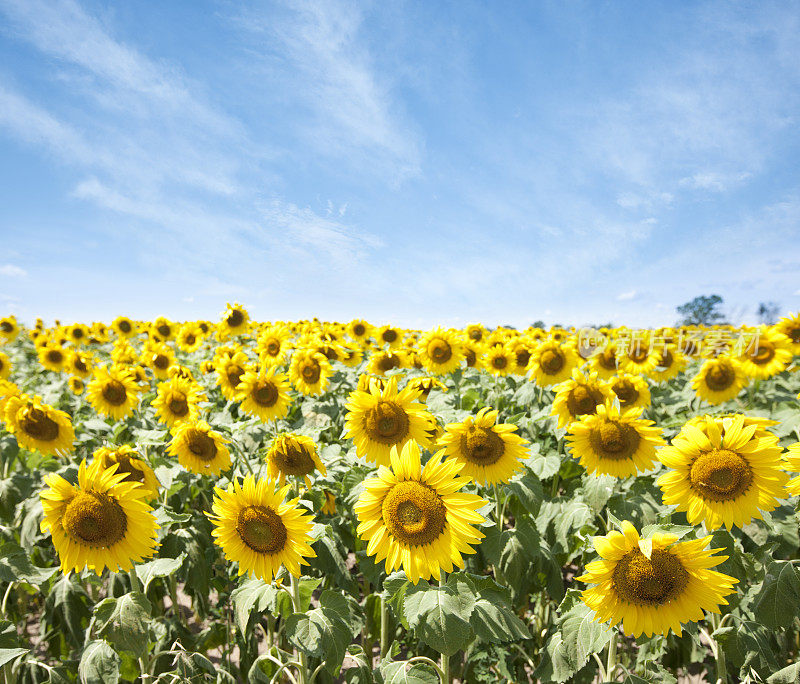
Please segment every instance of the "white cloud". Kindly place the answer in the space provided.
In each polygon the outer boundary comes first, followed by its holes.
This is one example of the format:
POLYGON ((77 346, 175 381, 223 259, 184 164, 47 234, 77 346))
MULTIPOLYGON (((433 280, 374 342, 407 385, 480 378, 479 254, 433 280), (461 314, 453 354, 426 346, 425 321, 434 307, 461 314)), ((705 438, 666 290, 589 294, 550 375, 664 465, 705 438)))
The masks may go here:
POLYGON ((27 276, 27 271, 22 268, 12 264, 5 264, 0 267, 0 276, 15 277, 23 277, 27 276))
POLYGON ((630 290, 632 291, 627 291, 619 294, 616 298, 619 301, 629 301, 635 298, 637 294, 637 290, 630 290))
POLYGON ((753 174, 749 172, 733 173, 729 174, 711 171, 706 172, 698 172, 691 176, 680 179, 679 184, 684 187, 701 190, 708 190, 716 192, 724 192, 743 183, 751 178, 753 174))

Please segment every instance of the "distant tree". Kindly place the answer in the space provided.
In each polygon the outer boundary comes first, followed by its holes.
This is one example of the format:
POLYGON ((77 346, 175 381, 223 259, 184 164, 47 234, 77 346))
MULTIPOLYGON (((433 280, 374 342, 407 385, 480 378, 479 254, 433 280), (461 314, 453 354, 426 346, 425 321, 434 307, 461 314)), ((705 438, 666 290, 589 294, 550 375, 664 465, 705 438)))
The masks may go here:
POLYGON ((544 322, 540 320, 535 320, 531 325, 531 327, 543 329, 545 328, 545 324, 544 322))
POLYGON ((501 327, 509 329, 516 330, 516 327, 510 324, 508 324, 501 326, 501 327))
POLYGON ((706 295, 696 297, 692 300, 676 308, 677 313, 683 317, 678 321, 678 325, 708 325, 721 324, 725 323, 725 318, 722 312, 717 308, 723 304, 723 298, 715 294, 710 296, 706 295))
POLYGON ((757 311, 757 315, 760 323, 767 325, 771 325, 777 322, 780 310, 780 305, 771 301, 769 302, 761 302, 758 307, 757 311))

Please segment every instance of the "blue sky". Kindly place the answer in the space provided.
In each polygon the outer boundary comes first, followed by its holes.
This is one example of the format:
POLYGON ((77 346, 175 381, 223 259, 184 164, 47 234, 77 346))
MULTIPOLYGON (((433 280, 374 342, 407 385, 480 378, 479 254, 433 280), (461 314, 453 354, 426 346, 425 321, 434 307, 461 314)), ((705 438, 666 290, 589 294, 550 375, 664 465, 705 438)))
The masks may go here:
POLYGON ((189 1, 0 0, 0 310, 28 319, 109 320, 120 313, 137 317, 216 318, 227 301, 241 301, 258 319, 367 319, 413 326, 554 322, 653 325, 674 323, 676 306, 699 294, 720 293, 733 320, 751 319, 759 300, 777 300, 785 311, 800 310, 800 4, 780 2, 390 2, 386 3, 189 1))

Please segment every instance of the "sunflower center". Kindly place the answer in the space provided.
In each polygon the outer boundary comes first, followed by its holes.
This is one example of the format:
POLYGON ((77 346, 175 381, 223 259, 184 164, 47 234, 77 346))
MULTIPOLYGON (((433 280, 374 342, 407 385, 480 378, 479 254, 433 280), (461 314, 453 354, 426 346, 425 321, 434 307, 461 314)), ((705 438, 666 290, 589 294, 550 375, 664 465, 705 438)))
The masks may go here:
POLYGON ((391 534, 399 541, 410 546, 417 546, 433 543, 442 533, 446 523, 446 508, 440 496, 431 487, 415 481, 407 481, 396 484, 384 498, 382 509, 384 523, 391 534))
POLYGON ((355 335, 355 336, 359 337, 364 335, 366 331, 364 325, 360 323, 358 323, 353 327, 353 331, 355 335))
POLYGON ((119 329, 124 333, 128 333, 132 330, 131 325, 129 321, 124 320, 119 323, 119 329))
POLYGON ((79 328, 77 328, 72 330, 72 334, 73 338, 78 339, 79 339, 83 338, 84 334, 83 330, 79 328))
POLYGON ((629 352, 628 358, 636 363, 642 363, 647 360, 649 354, 648 350, 642 346, 638 346, 629 352))
POLYGON ((135 466, 131 461, 131 457, 126 454, 117 454, 116 457, 118 466, 117 471, 118 474, 126 474, 125 481, 133 481, 144 482, 144 472, 135 466))
POLYGON ((187 334, 184 339, 185 340, 185 344, 189 345, 193 345, 195 343, 196 339, 195 335, 191 334, 187 334))
POLYGON ((602 402, 602 397, 601 393, 594 389, 584 385, 578 385, 568 394, 567 403, 571 415, 577 416, 596 413, 596 406, 602 402))
POLYGON ((127 392, 125 386, 120 382, 116 380, 111 380, 103 386, 102 395, 108 403, 114 406, 121 406, 127 401, 127 392))
POLYGON ((63 361, 63 355, 61 351, 57 350, 50 350, 47 355, 48 360, 52 363, 58 364, 63 361))
POLYGON ((452 356, 452 349, 449 343, 445 340, 439 338, 430 342, 427 347, 427 352, 429 356, 434 362, 442 364, 447 362, 452 356))
POLYGON ((688 584, 689 574, 677 557, 667 550, 654 549, 648 559, 639 548, 634 548, 619 560, 613 571, 612 581, 614 588, 621 599, 632 604, 656 606, 662 605, 680 596, 688 584))
POLYGON ((503 355, 499 355, 492 358, 492 366, 495 368, 500 370, 505 368, 507 366, 508 362, 507 358, 503 355))
POLYGON ((622 460, 630 458, 635 452, 638 447, 641 438, 637 431, 631 426, 614 421, 605 421, 591 431, 589 435, 590 444, 595 452, 602 458, 613 460, 622 460))
POLYGON ((266 346, 266 349, 269 355, 275 356, 279 353, 280 349, 280 343, 276 340, 272 339, 266 346))
POLYGON ((615 346, 609 346, 601 353, 598 360, 600 365, 604 370, 611 371, 616 370, 617 366, 617 362, 616 353, 617 351, 615 346))
POLYGON ((228 316, 226 320, 227 324, 231 327, 238 327, 243 324, 244 320, 244 314, 239 310, 235 308, 228 316))
POLYGON ((461 437, 460 444, 462 453, 467 460, 476 464, 485 466, 495 464, 504 454, 504 443, 501 437, 491 429, 471 425, 461 437))
POLYGON ((304 365, 301 370, 301 375, 305 383, 312 385, 315 384, 319 381, 321 373, 321 369, 319 365, 315 360, 304 365))
POLYGON ((83 373, 88 371, 86 364, 80 357, 75 359, 74 368, 79 372, 83 373))
POLYGON ((189 451, 200 460, 205 462, 209 462, 213 460, 217 453, 217 448, 213 439, 204 432, 193 428, 189 430, 186 438, 189 451))
POLYGON ((396 331, 392 329, 390 329, 383 332, 382 337, 383 341, 391 344, 397 340, 398 335, 396 331))
POLYGON ((476 341, 480 341, 482 337, 482 332, 480 328, 473 328, 468 332, 470 339, 476 341))
POLYGON ((189 413, 189 407, 185 395, 181 394, 173 394, 168 404, 168 408, 172 414, 179 417, 183 417, 189 413))
POLYGON ((467 348, 465 351, 466 363, 468 367, 474 367, 476 363, 477 359, 476 353, 471 349, 467 348))
POLYGON ((254 390, 251 395, 254 401, 261 406, 267 407, 271 407, 277 402, 279 395, 277 388, 273 382, 266 381, 254 390))
POLYGON ((239 384, 241 377, 244 373, 244 369, 243 369, 237 365, 233 365, 226 369, 226 375, 229 383, 231 387, 235 388, 239 384))
POLYGON ((310 454, 303 447, 292 445, 285 445, 284 447, 275 451, 273 457, 278 467, 284 474, 296 476, 304 476, 314 471, 316 466, 310 454))
POLYGON ((515 353, 515 357, 517 366, 522 368, 527 366, 530 359, 530 351, 526 349, 522 349, 515 353))
POLYGON ((755 354, 751 356, 752 362, 758 365, 764 365, 771 361, 775 356, 775 347, 767 340, 760 340, 757 344, 757 349, 755 354))
POLYGON ((59 425, 54 421, 42 410, 38 408, 32 408, 26 411, 25 415, 20 424, 22 429, 25 433, 38 440, 47 442, 55 440, 59 434, 59 425))
POLYGON ((158 332, 162 337, 167 338, 170 336, 171 329, 167 324, 162 324, 157 327, 158 332))
POLYGON ((399 443, 407 436, 409 429, 409 418, 402 406, 392 401, 381 400, 373 407, 366 412, 365 421, 365 429, 370 439, 386 445, 393 445, 399 443))
POLYGON ((154 357, 153 362, 154 366, 160 370, 165 370, 169 365, 169 359, 166 355, 162 354, 158 354, 154 357))
POLYGON ((285 546, 287 539, 287 530, 281 518, 272 508, 258 505, 251 505, 242 509, 238 516, 236 530, 243 542, 251 549, 259 553, 273 554, 281 551, 285 546))
POLYGON ((735 382, 735 373, 731 367, 726 364, 720 363, 715 363, 706 374, 705 379, 709 388, 714 391, 721 391, 730 387, 735 382))
POLYGON ((547 375, 554 375, 561 371, 564 366, 565 360, 562 354, 561 354, 556 350, 548 349, 541 354, 540 361, 540 365, 541 367, 547 375))
POLYGON ((2 323, 0 323, 0 330, 5 333, 8 333, 13 331, 13 325, 7 321, 2 321, 2 323))
POLYGON ((621 380, 614 384, 612 388, 619 400, 622 406, 627 406, 636 402, 639 397, 639 392, 631 381, 624 379, 626 380, 621 380))
POLYGON ((674 361, 674 357, 672 353, 669 349, 665 349, 662 354, 659 364, 660 367, 667 369, 671 367, 674 361))
POLYGON ((691 465, 689 476, 693 488, 700 493, 703 498, 717 502, 734 500, 745 493, 753 483, 753 473, 748 462, 737 453, 726 449, 713 449, 698 456, 691 465))
POLYGON ((381 371, 385 372, 399 367, 400 363, 399 357, 395 355, 390 355, 388 354, 381 357, 378 362, 378 366, 381 371))
POLYGON ((800 343, 800 325, 791 328, 787 331, 787 334, 793 343, 797 344, 800 343))
POLYGON ((66 506, 62 520, 63 527, 71 539, 79 543, 94 547, 109 547, 123 539, 127 530, 127 518, 125 512, 117 501, 105 494, 92 491, 80 491, 66 506))

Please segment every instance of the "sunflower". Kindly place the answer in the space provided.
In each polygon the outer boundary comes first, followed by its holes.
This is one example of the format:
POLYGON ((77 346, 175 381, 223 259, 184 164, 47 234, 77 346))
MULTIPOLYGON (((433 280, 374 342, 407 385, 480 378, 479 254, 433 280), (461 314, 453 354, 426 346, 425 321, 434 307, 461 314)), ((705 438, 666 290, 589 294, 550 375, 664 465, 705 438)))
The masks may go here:
POLYGON ((64 454, 70 450, 75 438, 73 427, 69 416, 64 412, 56 409, 42 402, 41 398, 37 396, 32 397, 26 394, 17 395, 12 394, 4 400, 4 419, 8 431, 14 434, 19 445, 30 450, 39 450, 43 455, 64 454))
POLYGON ((515 355, 506 345, 496 345, 490 347, 485 353, 482 360, 483 367, 493 375, 502 376, 506 376, 515 371, 516 365, 516 360, 515 355))
POLYGON ((471 554, 484 535, 475 525, 480 525, 485 519, 476 511, 487 503, 480 496, 459 491, 471 481, 458 475, 463 465, 452 459, 441 462, 442 451, 438 452, 422 468, 419 445, 409 441, 402 449, 392 448, 390 456, 391 467, 381 466, 376 477, 364 481, 363 490, 354 509, 359 519, 357 534, 367 542, 366 554, 375 556, 376 563, 384 560, 387 574, 401 567, 414 585, 421 579, 440 578, 440 569, 451 572, 454 566, 464 567, 463 554, 471 554))
POLYGON ((298 349, 293 353, 289 370, 289 375, 292 385, 300 392, 305 395, 319 395, 327 388, 332 370, 330 363, 324 354, 310 350, 298 349))
POLYGON ((378 376, 372 376, 365 374, 360 374, 357 383, 357 389, 366 392, 370 392, 373 386, 377 388, 376 391, 380 393, 385 388, 387 381, 385 378, 378 376))
POLYGON ((659 450, 658 459, 672 471, 660 475, 656 483, 663 491, 662 500, 666 505, 677 505, 677 511, 685 511, 688 522, 693 525, 703 521, 707 529, 713 531, 723 525, 729 529, 735 526, 743 527, 753 519, 762 517, 761 511, 770 511, 777 507, 788 477, 781 469, 781 451, 777 437, 755 422, 746 423, 745 416, 736 415, 719 418, 706 416, 702 420, 688 423, 672 441, 672 446, 659 450))
POLYGON ((681 623, 694 622, 704 619, 704 611, 719 614, 721 605, 727 605, 726 596, 733 593, 737 579, 710 569, 725 561, 728 557, 713 555, 721 549, 707 549, 712 535, 680 543, 677 535, 659 532, 643 540, 630 522, 625 521, 621 524, 622 533, 616 530, 593 539, 595 549, 601 558, 586 565, 586 574, 575 579, 594 586, 581 592, 583 601, 595 614, 593 621, 604 622, 609 621, 612 627, 622 621, 624 633, 631 636, 666 634, 671 630, 680 636, 682 632, 681 623))
MULTIPOLYGON (((661 358, 661 350, 650 344, 650 340, 631 337, 626 340, 626 345, 627 349, 626 353, 622 353, 618 360, 620 369, 625 372, 633 374, 645 374, 651 372, 657 368, 661 358)), ((625 346, 617 350, 625 352, 625 346)))
POLYGON ((697 395, 710 404, 717 405, 736 397, 748 381, 741 363, 732 357, 722 356, 715 359, 710 359, 705 361, 696 376, 692 379, 691 384, 697 395))
POLYGON ((19 327, 15 317, 13 316, 0 318, 0 343, 7 343, 13 341, 19 333, 19 327))
POLYGON ((88 343, 91 332, 89 327, 81 323, 76 323, 68 328, 67 333, 70 341, 77 346, 88 343))
POLYGON ((324 502, 320 510, 323 515, 336 515, 336 495, 332 492, 328 490, 323 490, 324 498, 324 502))
POLYGON ((742 365, 744 373, 751 378, 766 379, 783 371, 791 363, 793 356, 792 343, 786 335, 763 327, 755 333, 752 344, 738 358, 742 365))
POLYGON ((783 318, 771 328, 776 332, 784 335, 789 339, 792 351, 795 356, 800 356, 800 312, 783 318))
POLYGON ((372 326, 367 321, 359 319, 355 319, 348 324, 347 329, 347 334, 355 341, 361 343, 369 338, 372 332, 372 326))
POLYGON ((291 346, 290 342, 291 334, 290 330, 286 326, 280 325, 274 325, 266 328, 259 334, 257 343, 256 350, 261 360, 272 365, 277 365, 281 363, 286 353, 291 346))
POLYGON ((83 378, 73 376, 69 378, 68 384, 71 391, 76 395, 81 395, 85 390, 85 384, 83 378))
POLYGON ((39 360, 42 366, 48 370, 59 372, 63 370, 67 362, 67 353, 57 342, 49 342, 39 348, 38 352, 39 360))
POLYGON ((353 438, 359 456, 379 465, 388 465, 390 461, 389 451, 392 447, 403 448, 407 442, 413 440, 426 448, 431 444, 431 437, 428 431, 431 426, 432 417, 418 401, 419 391, 407 386, 401 391, 397 392, 397 377, 390 377, 382 391, 375 385, 370 386, 369 391, 357 390, 351 393, 346 407, 347 413, 345 419, 345 438, 353 438))
POLYGON ((151 336, 154 335, 162 341, 170 340, 175 334, 176 330, 176 326, 163 316, 156 319, 151 326, 151 336))
POLYGON ((361 363, 363 359, 363 350, 354 344, 342 344, 340 347, 341 362, 348 367, 358 367, 361 363))
POLYGON ((10 374, 11 370, 11 363, 9 357, 4 353, 0 351, 0 381, 8 378, 10 374))
POLYGON ((291 402, 289 395, 290 386, 285 374, 278 372, 275 367, 266 368, 262 366, 260 373, 249 369, 242 377, 236 391, 235 399, 241 403, 242 410, 249 415, 258 417, 263 423, 285 417, 288 413, 291 402))
POLYGON ((402 368, 406 366, 406 357, 404 352, 394 352, 390 350, 378 350, 371 354, 367 366, 367 372, 378 375, 385 375, 388 371, 402 368))
POLYGON ((144 498, 149 501, 157 498, 160 484, 154 472, 142 459, 138 452, 131 447, 126 445, 110 447, 106 446, 96 449, 93 454, 94 459, 102 461, 102 468, 107 469, 117 465, 116 474, 125 476, 122 482, 139 482, 146 492, 144 498))
POLYGON ((222 315, 222 320, 217 325, 217 338, 223 341, 232 335, 240 335, 246 333, 249 328, 249 314, 239 303, 233 304, 228 303, 226 309, 222 315))
POLYGON ((195 422, 183 422, 173 430, 173 438, 168 446, 168 452, 172 455, 177 457, 181 466, 194 473, 205 475, 219 475, 221 471, 227 469, 231 462, 229 451, 225 445, 227 441, 220 435, 212 430, 208 423, 202 420, 195 422))
POLYGON ((216 364, 217 377, 217 384, 219 385, 223 395, 228 401, 235 401, 237 388, 247 370, 248 362, 247 356, 242 351, 237 351, 230 355, 225 354, 220 357, 216 364))
POLYGON ((610 342, 602 346, 597 348, 589 359, 589 367, 592 371, 597 373, 600 379, 607 380, 617 375, 618 371, 618 363, 617 346, 615 342, 610 342))
POLYGON ((624 374, 624 373, 609 379, 609 386, 612 391, 619 401, 621 409, 625 409, 633 407, 645 407, 650 405, 651 401, 651 393, 647 382, 644 377, 638 375, 624 374))
POLYGON ((156 412, 157 419, 171 428, 184 422, 196 420, 199 414, 199 402, 206 399, 202 389, 193 381, 177 377, 158 384, 157 395, 152 404, 156 412))
POLYGON ((216 486, 212 512, 208 516, 213 525, 212 534, 217 545, 221 547, 226 560, 239 563, 238 574, 253 573, 256 577, 270 583, 277 574, 282 564, 294 577, 300 577, 302 565, 309 565, 305 558, 312 558, 317 555, 311 547, 312 516, 298 506, 299 499, 284 500, 290 489, 288 485, 276 490, 273 482, 266 480, 256 481, 252 475, 248 475, 241 485, 235 479, 225 491, 216 486))
POLYGON ((437 375, 447 375, 461 366, 464 356, 462 344, 458 336, 453 332, 438 327, 422 336, 418 344, 418 353, 423 366, 430 372, 437 375))
POLYGON ((118 420, 132 414, 138 403, 138 386, 125 369, 114 366, 110 368, 103 366, 95 369, 93 378, 87 388, 87 398, 89 402, 99 414, 118 420))
POLYGON ((468 339, 474 342, 479 343, 482 341, 487 332, 485 328, 482 324, 472 324, 467 326, 465 333, 468 339))
POLYGON ((689 360, 678 350, 676 345, 670 343, 661 348, 661 358, 656 368, 646 374, 655 382, 661 382, 669 380, 679 374, 686 366, 689 360))
POLYGON ((578 460, 588 473, 598 475, 610 475, 620 478, 631 476, 651 469, 656 459, 656 448, 664 445, 660 430, 652 421, 639 418, 642 409, 635 407, 620 410, 610 403, 597 407, 597 413, 584 415, 578 420, 571 423, 568 428, 567 439, 572 456, 578 460))
POLYGON ((138 333, 138 329, 135 323, 130 318, 123 316, 119 316, 112 322, 111 327, 120 338, 127 339, 134 336, 138 333))
POLYGON ((427 401, 428 396, 433 389, 437 389, 445 392, 449 391, 446 385, 434 377, 421 377, 419 378, 413 378, 408 381, 406 386, 411 388, 420 392, 419 400, 423 402, 427 401))
POLYGON ((390 349, 395 349, 401 346, 402 342, 402 331, 399 329, 387 324, 378 328, 378 329, 374 336, 379 345, 388 345, 390 349))
POLYGON ((481 343, 477 343, 467 339, 464 344, 464 350, 466 366, 472 368, 481 366, 482 361, 481 361, 485 353, 485 348, 481 343))
POLYGON ((111 358, 114 364, 119 365, 129 365, 137 362, 139 356, 133 346, 126 339, 120 339, 115 342, 111 352, 111 358))
POLYGON ((160 380, 166 380, 169 376, 169 370, 171 366, 177 363, 173 351, 168 345, 159 343, 148 343, 144 349, 141 358, 141 363, 152 369, 154 376, 160 380))
POLYGON ((595 413, 597 406, 603 405, 606 401, 613 400, 614 395, 607 383, 599 380, 596 373, 584 373, 576 368, 572 374, 572 378, 560 384, 555 388, 556 394, 550 414, 558 417, 558 427, 564 427, 574 420, 578 420, 581 416, 595 413))
POLYGON ((522 467, 521 461, 527 457, 526 441, 516 433, 517 426, 510 424, 496 424, 498 411, 484 406, 474 418, 468 418, 460 423, 452 423, 445 426, 443 436, 439 438, 437 446, 443 449, 447 458, 452 458, 464 466, 460 473, 480 484, 493 485, 508 482, 522 467))
POLYGON ((93 361, 91 354, 85 353, 76 350, 71 352, 68 356, 66 364, 66 369, 76 376, 82 378, 86 378, 92 375, 93 361))
POLYGON ((178 333, 176 343, 179 349, 187 353, 192 353, 198 349, 202 344, 204 335, 199 325, 193 322, 187 322, 182 325, 178 333))
MULTIPOLYGON (((796 443, 789 447, 784 458, 784 465, 786 470, 792 473, 796 473, 800 472, 800 443, 796 443)), ((787 491, 793 496, 800 494, 800 477, 793 477, 786 485, 787 491)))
POLYGON ((156 546, 156 531, 159 527, 150 507, 145 501, 146 491, 139 482, 126 481, 127 473, 117 473, 117 467, 104 468, 101 459, 97 459, 87 468, 85 459, 79 467, 77 487, 55 473, 45 477, 46 489, 40 493, 44 516, 41 525, 42 532, 50 531, 59 558, 62 571, 67 575, 71 570, 80 571, 86 566, 100 576, 106 567, 113 571, 129 571, 134 563, 153 556, 156 546))
POLYGON ((13 383, 7 380, 0 379, 0 423, 5 422, 5 411, 6 405, 9 399, 14 396, 20 396, 19 388, 13 383))
POLYGON ((530 379, 543 387, 548 387, 563 382, 571 376, 572 370, 579 365, 579 358, 574 349, 554 341, 547 341, 532 350, 529 367, 530 379))
POLYGON ((287 476, 303 477, 307 486, 311 488, 310 472, 319 471, 322 475, 326 475, 326 470, 318 455, 315 443, 312 439, 306 436, 297 434, 281 434, 276 437, 266 455, 268 466, 267 474, 270 479, 283 485, 287 476))
POLYGON ((530 340, 525 338, 520 338, 509 343, 507 346, 514 359, 514 365, 511 371, 516 375, 525 375, 530 361, 532 348, 536 345, 530 340))

